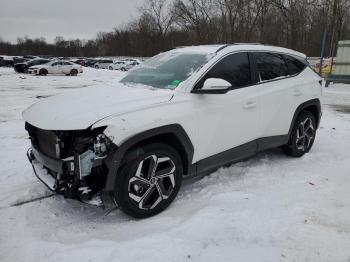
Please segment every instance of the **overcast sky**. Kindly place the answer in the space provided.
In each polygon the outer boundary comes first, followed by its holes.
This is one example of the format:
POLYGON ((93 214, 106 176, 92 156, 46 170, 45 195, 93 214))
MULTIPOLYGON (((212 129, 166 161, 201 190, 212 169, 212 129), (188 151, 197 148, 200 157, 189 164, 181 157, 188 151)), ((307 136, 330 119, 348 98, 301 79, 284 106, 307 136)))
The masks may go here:
POLYGON ((52 42, 55 36, 62 36, 66 39, 75 38, 89 39, 95 37, 98 32, 105 32, 113 30, 114 27, 124 24, 136 17, 138 12, 137 7, 141 5, 144 0, 0 0, 0 36, 3 40, 15 42, 18 37, 45 37, 47 41, 52 42))

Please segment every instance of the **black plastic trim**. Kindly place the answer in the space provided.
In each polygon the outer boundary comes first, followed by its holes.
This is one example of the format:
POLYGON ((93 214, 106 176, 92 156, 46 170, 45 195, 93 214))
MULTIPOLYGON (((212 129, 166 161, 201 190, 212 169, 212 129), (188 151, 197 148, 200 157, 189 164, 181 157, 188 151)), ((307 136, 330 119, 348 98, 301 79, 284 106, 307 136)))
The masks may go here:
POLYGON ((201 160, 193 164, 195 167, 196 173, 193 173, 189 178, 196 176, 200 176, 205 175, 219 168, 220 167, 230 165, 234 163, 238 162, 251 157, 260 152, 271 148, 275 148, 283 145, 288 142, 288 135, 281 135, 279 136, 275 136, 260 138, 255 140, 236 147, 214 155, 201 160))
POLYGON ((115 187, 115 183, 116 179, 117 171, 121 165, 122 161, 128 150, 132 148, 139 143, 145 140, 161 135, 171 134, 176 136, 176 137, 181 143, 186 153, 186 156, 189 166, 188 170, 186 170, 186 173, 192 173, 191 166, 193 157, 194 149, 193 145, 190 139, 185 131, 180 124, 172 124, 170 125, 163 126, 148 130, 144 132, 138 134, 130 138, 119 146, 114 151, 108 158, 105 162, 107 163, 109 171, 107 177, 105 191, 112 191, 115 187))
POLYGON ((319 99, 314 99, 307 101, 299 105, 295 111, 292 120, 289 130, 288 134, 288 138, 290 138, 296 119, 300 113, 308 107, 312 106, 316 106, 317 110, 317 114, 316 119, 317 123, 317 127, 318 129, 321 117, 322 112, 321 108, 321 104, 319 99))
POLYGON ((231 90, 232 90, 229 86, 228 88, 218 89, 200 89, 192 90, 191 93, 200 94, 225 94, 231 90))

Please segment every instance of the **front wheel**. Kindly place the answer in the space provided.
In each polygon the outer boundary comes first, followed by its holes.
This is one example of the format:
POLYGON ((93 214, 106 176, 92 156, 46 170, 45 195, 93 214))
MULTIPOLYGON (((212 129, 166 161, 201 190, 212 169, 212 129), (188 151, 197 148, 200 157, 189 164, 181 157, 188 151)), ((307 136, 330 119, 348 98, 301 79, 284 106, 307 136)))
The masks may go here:
POLYGON ((70 72, 70 75, 73 76, 77 76, 78 72, 76 69, 72 69, 70 72))
POLYGON ((45 76, 49 73, 48 72, 46 69, 42 69, 39 71, 39 75, 44 76, 45 76))
POLYGON ((169 146, 159 143, 145 145, 140 150, 142 153, 135 159, 130 161, 123 165, 117 175, 116 187, 114 196, 117 203, 126 214, 136 218, 145 218, 157 214, 169 206, 176 196, 181 186, 183 171, 181 158, 176 150, 169 146))
POLYGON ((290 156, 297 157, 302 157, 305 153, 309 152, 314 142, 316 134, 316 121, 314 115, 308 111, 303 111, 297 118, 293 127, 290 139, 287 145, 284 146, 283 149, 286 154, 290 156))

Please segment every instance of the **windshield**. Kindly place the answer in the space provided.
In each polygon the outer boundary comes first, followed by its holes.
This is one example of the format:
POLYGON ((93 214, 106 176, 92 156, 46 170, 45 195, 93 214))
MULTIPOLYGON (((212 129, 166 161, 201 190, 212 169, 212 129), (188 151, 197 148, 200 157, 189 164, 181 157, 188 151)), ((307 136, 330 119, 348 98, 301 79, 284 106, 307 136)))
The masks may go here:
POLYGON ((187 53, 175 50, 163 53, 149 59, 128 73, 121 81, 123 83, 131 83, 151 86, 156 88, 175 89, 179 84, 185 80, 210 60, 211 55, 200 53, 187 53))

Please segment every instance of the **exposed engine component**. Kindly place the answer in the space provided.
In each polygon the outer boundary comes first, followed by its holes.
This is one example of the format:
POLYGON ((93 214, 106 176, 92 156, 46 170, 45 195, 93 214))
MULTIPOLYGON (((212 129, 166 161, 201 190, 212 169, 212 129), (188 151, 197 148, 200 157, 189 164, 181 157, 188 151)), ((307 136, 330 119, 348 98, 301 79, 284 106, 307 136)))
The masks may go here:
POLYGON ((96 138, 94 144, 94 150, 96 155, 100 157, 104 157, 107 155, 105 154, 111 143, 110 139, 103 134, 98 134, 96 138))
POLYGON ((89 201, 99 194, 100 191, 104 188, 108 169, 104 161, 112 147, 113 144, 109 138, 102 133, 105 127, 92 130, 64 131, 57 131, 41 130, 26 123, 26 127, 30 135, 32 146, 28 153, 28 158, 32 164, 36 175, 51 190, 62 194, 68 198, 77 198, 83 201, 89 201))

